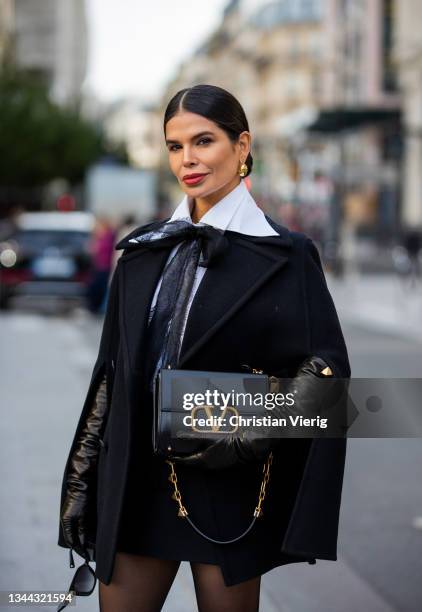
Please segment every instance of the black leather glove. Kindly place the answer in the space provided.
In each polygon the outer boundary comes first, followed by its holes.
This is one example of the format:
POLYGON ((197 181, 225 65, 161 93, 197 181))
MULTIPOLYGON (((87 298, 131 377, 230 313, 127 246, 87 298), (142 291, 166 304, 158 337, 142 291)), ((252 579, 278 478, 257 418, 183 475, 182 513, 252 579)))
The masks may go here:
POLYGON ((65 500, 60 513, 60 518, 66 543, 84 558, 91 558, 90 551, 96 544, 89 540, 90 519, 92 518, 96 486, 97 471, 96 467, 99 453, 100 441, 104 427, 107 407, 107 398, 106 377, 104 376, 99 386, 93 403, 89 410, 85 423, 71 458, 66 483, 67 487, 65 500))
MULTIPOLYGON (((237 434, 227 434, 203 450, 188 456, 174 456, 170 458, 179 464, 210 469, 220 469, 236 465, 265 460, 268 454, 279 442, 279 438, 270 437, 274 432, 273 427, 258 427, 258 432, 246 429, 237 434)), ((309 416, 318 415, 322 403, 335 401, 333 396, 337 391, 338 387, 335 383, 334 375, 327 363, 321 357, 313 356, 304 360, 288 386, 287 392, 294 393, 295 399, 293 406, 276 406, 270 412, 271 416, 275 418, 304 415, 309 416), (327 377, 333 377, 333 384, 329 385, 321 380, 327 377)), ((271 392, 278 392, 278 383, 271 387, 271 392)))

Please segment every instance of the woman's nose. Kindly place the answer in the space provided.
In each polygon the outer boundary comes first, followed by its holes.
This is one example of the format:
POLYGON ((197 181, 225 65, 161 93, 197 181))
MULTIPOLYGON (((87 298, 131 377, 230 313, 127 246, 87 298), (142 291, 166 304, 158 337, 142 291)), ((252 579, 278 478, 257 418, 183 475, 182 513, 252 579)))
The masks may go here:
POLYGON ((196 161, 193 155, 191 150, 187 147, 185 147, 183 151, 183 165, 188 167, 196 164, 196 161))

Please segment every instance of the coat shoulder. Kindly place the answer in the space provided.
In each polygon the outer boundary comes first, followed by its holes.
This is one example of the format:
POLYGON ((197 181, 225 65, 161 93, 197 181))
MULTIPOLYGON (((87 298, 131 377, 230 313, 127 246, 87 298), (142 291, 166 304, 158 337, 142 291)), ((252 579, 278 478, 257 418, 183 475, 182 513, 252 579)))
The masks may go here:
POLYGON ((264 216, 268 222, 273 228, 276 231, 283 237, 290 239, 293 249, 298 250, 305 248, 305 246, 315 246, 315 245, 311 238, 305 233, 291 230, 285 226, 279 223, 275 222, 272 218, 267 215, 264 216))

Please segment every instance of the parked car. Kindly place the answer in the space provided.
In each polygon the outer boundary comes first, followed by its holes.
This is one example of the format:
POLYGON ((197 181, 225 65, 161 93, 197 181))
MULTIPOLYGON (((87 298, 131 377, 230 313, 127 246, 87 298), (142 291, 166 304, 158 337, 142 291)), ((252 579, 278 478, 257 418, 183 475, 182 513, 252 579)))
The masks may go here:
POLYGON ((83 298, 90 278, 91 260, 88 246, 94 224, 94 218, 92 214, 84 212, 37 212, 21 214, 17 221, 15 230, 0 242, 0 308, 5 309, 9 307, 14 296, 28 295, 33 296, 51 296, 65 298, 83 298))

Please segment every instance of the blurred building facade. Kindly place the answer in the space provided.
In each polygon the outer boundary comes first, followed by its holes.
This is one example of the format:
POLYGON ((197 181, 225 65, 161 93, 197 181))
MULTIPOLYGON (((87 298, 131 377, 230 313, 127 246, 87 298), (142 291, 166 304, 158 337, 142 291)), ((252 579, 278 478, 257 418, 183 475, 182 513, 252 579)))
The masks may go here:
POLYGON ((0 0, 0 66, 8 59, 8 55, 11 43, 11 40, 13 32, 13 25, 14 21, 13 18, 13 4, 12 0, 0 0))
POLYGON ((325 0, 324 29, 326 36, 326 50, 324 72, 323 102, 318 109, 318 117, 307 128, 314 141, 323 145, 323 151, 332 150, 327 162, 318 169, 333 180, 333 200, 329 208, 330 227, 329 232, 334 240, 339 240, 342 227, 355 234, 366 235, 384 244, 396 240, 400 224, 401 208, 401 166, 402 162, 400 97, 392 58, 394 15, 394 0, 325 0))
POLYGON ((150 170, 158 168, 160 160, 160 148, 162 137, 161 119, 156 108, 136 100, 129 99, 110 104, 103 114, 103 125, 109 140, 117 144, 123 144, 126 148, 131 165, 137 168, 150 170))
POLYGON ((394 59, 396 64, 402 95, 404 119, 405 147, 404 179, 403 184, 403 216, 407 227, 422 229, 422 40, 419 25, 422 19, 422 3, 418 0, 407 0, 396 3, 394 59))
POLYGON ((400 130, 399 115, 400 103, 392 58, 393 0, 281 0, 270 2, 263 0, 231 0, 225 10, 219 27, 183 65, 163 95, 162 110, 169 99, 178 89, 200 83, 211 83, 228 89, 241 101, 250 121, 253 139, 254 171, 251 177, 253 189, 258 201, 271 214, 283 219, 283 207, 300 211, 304 228, 312 233, 312 222, 321 229, 329 218, 334 226, 330 230, 334 238, 343 217, 356 226, 362 226, 374 231, 381 225, 383 234, 391 235, 395 230, 400 212, 400 130))
POLYGON ((88 39, 85 0, 36 0, 0 0, 0 57, 0 61, 8 61, 20 68, 33 72, 43 78, 50 90, 51 95, 59 104, 70 104, 79 100, 81 87, 86 75, 87 65, 87 47, 88 39))

